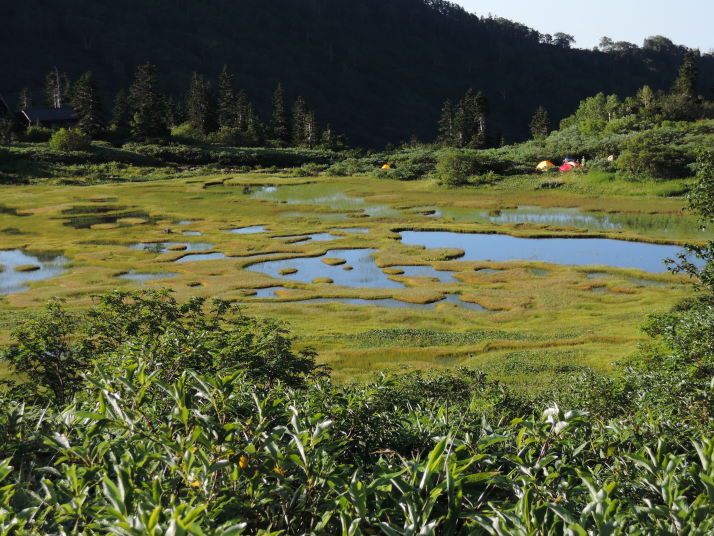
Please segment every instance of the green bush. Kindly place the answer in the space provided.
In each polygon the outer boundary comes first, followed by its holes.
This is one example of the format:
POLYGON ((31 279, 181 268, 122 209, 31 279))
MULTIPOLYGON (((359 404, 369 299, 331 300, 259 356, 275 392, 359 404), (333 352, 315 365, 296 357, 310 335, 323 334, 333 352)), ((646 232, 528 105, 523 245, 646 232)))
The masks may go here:
POLYGON ((298 168, 291 169, 291 174, 296 177, 315 177, 319 176, 320 172, 324 170, 326 166, 322 166, 314 163, 308 163, 304 164, 298 168))
POLYGON ((668 179, 684 177, 690 173, 689 165, 695 158, 680 148, 684 136, 682 132, 671 128, 663 127, 634 135, 624 143, 624 148, 616 163, 617 170, 624 176, 641 177, 660 179, 668 179))
POLYGON ((198 145, 204 143, 206 139, 205 135, 201 132, 195 129, 188 121, 179 125, 172 127, 170 132, 171 138, 179 143, 190 145, 198 145))
POLYGON ((451 151, 441 154, 436 164, 435 177, 447 186, 455 186, 462 185, 468 182, 469 177, 473 176, 477 170, 477 158, 475 154, 462 151, 451 151))
POLYGON ((29 126, 25 132, 23 137, 24 141, 35 143, 40 143, 49 141, 53 134, 52 130, 48 128, 40 126, 29 126))
POLYGON ((49 141, 49 145, 51 149, 64 152, 81 151, 85 150, 90 147, 91 142, 91 138, 80 130, 74 129, 65 129, 63 128, 53 133, 49 141))
POLYGON ((327 176, 351 176, 369 171, 374 166, 370 166, 357 159, 351 158, 333 164, 326 169, 327 176))

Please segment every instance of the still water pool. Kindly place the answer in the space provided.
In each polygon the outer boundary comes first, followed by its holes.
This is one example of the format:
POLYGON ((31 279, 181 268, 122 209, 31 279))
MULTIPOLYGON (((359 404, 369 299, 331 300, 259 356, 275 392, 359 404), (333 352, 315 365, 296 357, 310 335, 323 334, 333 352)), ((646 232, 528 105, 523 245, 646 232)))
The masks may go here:
POLYGON ((430 248, 453 248, 462 249, 465 253, 461 260, 474 261, 536 261, 567 265, 603 265, 621 268, 633 268, 649 272, 666 272, 664 259, 673 258, 683 251, 680 246, 662 245, 606 239, 586 239, 550 238, 540 239, 518 238, 506 235, 486 234, 470 234, 435 231, 422 232, 416 231, 400 232, 402 243, 409 245, 420 245, 430 248))
POLYGON ((28 290, 28 283, 40 281, 55 277, 66 271, 65 264, 70 261, 63 256, 53 253, 32 253, 17 249, 0 251, 0 295, 8 295, 28 290), (17 271, 18 267, 31 267, 31 271, 17 271))

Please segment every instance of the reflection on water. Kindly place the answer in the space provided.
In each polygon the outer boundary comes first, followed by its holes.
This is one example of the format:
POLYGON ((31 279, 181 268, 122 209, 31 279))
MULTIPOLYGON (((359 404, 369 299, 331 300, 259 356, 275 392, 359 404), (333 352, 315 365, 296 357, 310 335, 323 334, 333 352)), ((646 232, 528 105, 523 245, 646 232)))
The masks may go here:
POLYGON ((335 228, 331 230, 336 231, 347 233, 350 234, 356 233, 360 234, 364 234, 369 232, 369 228, 357 227, 353 227, 355 228, 335 228))
POLYGON ((93 206, 78 206, 62 211, 63 215, 72 216, 64 219, 63 225, 79 229, 89 229, 95 225, 104 224, 117 224, 121 227, 127 227, 135 224, 119 221, 127 219, 145 220, 144 223, 153 224, 158 220, 147 212, 140 210, 135 210, 127 211, 122 209, 125 207, 107 206, 93 206))
POLYGON ((262 233, 266 231, 266 226, 262 225, 253 226, 231 229, 226 229, 223 231, 233 234, 255 234, 262 233))
POLYGON ((650 272, 666 272, 664 259, 673 258, 682 251, 682 247, 603 239, 578 239, 554 238, 538 239, 518 238, 506 235, 470 234, 447 232, 420 232, 408 231, 400 233, 404 244, 411 245, 422 245, 428 248, 460 248, 466 253, 460 260, 475 261, 513 261, 517 260, 545 262, 568 265, 604 265, 622 268, 634 268, 650 272))
POLYGON ((289 235, 272 237, 275 239, 287 240, 291 242, 297 242, 301 243, 312 242, 329 241, 337 239, 344 238, 343 237, 330 234, 331 233, 315 233, 317 234, 303 235, 289 235))
MULTIPOLYGON (((339 184, 321 183, 314 184, 288 185, 277 187, 265 187, 251 194, 251 198, 273 201, 277 203, 285 203, 295 205, 324 205, 335 211, 361 211, 373 218, 386 217, 398 217, 401 213, 385 204, 371 203, 360 197, 353 197, 345 193, 343 186, 339 184)), ((328 217, 328 214, 309 214, 318 217, 328 217)), ((304 214, 301 212, 294 212, 290 214, 304 214)))
POLYGON ((53 253, 29 253, 19 249, 0 251, 0 266, 4 267, 0 272, 0 295, 8 295, 28 290, 28 283, 40 281, 55 277, 66 271, 64 265, 70 261, 61 255, 53 253), (16 268, 24 266, 40 267, 31 271, 17 271, 16 268))
POLYGON ((209 250, 213 248, 214 244, 210 243, 196 242, 141 242, 129 246, 130 249, 143 250, 158 254, 170 251, 174 248, 185 246, 185 249, 174 249, 174 251, 200 252, 209 250))
POLYGON ((463 207, 439 207, 438 216, 453 219, 460 222, 490 223, 497 224, 520 224, 524 223, 555 226, 584 228, 593 231, 606 231, 629 230, 648 235, 674 238, 703 237, 707 234, 701 230, 695 217, 685 214, 645 214, 584 212, 579 208, 523 206, 514 209, 503 209, 489 212, 463 207))

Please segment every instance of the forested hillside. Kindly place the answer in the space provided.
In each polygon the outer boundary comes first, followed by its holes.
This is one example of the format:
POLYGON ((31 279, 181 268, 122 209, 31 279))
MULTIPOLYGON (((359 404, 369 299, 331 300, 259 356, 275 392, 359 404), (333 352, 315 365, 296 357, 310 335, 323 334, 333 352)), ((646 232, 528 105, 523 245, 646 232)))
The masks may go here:
MULTIPOLYGON (((511 141, 527 137, 530 118, 539 105, 545 106, 555 121, 570 113, 582 98, 599 92, 633 94, 646 83, 656 89, 670 88, 685 51, 663 38, 649 39, 642 49, 625 43, 611 43, 604 52, 570 49, 567 40, 545 36, 516 23, 500 19, 480 18, 441 0, 273 0, 269 2, 258 0, 191 2, 187 0, 28 0, 3 6, 0 91, 12 103, 24 86, 31 89, 36 105, 43 100, 44 76, 55 65, 74 79, 87 70, 93 70, 107 106, 119 88, 128 87, 137 66, 148 60, 157 64, 164 91, 178 99, 184 95, 193 70, 215 79, 225 63, 237 76, 237 85, 246 88, 262 113, 268 113, 273 90, 280 81, 291 99, 300 94, 316 107, 319 122, 346 134, 352 143, 371 146, 400 141, 415 135, 424 140, 434 139, 442 101, 458 98, 470 87, 484 92, 490 103, 490 128, 494 135, 503 134, 511 141)), ((707 54, 699 59, 701 94, 714 83, 714 58, 707 54)), ((563 18, 563 31, 568 32, 567 18, 563 18)))

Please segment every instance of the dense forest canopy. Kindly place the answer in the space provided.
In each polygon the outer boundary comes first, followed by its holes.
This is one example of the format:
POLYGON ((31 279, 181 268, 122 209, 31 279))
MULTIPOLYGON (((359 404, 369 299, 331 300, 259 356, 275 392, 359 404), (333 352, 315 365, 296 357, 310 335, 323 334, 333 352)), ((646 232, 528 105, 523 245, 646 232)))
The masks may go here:
MULTIPOLYGON (((22 87, 30 87, 35 102, 42 102, 45 74, 55 66, 75 79, 86 70, 92 71, 107 104, 120 88, 128 88, 137 66, 147 61, 155 62, 164 92, 182 99, 194 70, 215 80, 225 64, 236 74, 236 85, 247 89, 261 114, 269 114, 274 88, 282 82, 290 101, 300 94, 317 109, 317 120, 347 134, 351 142, 373 147, 415 136, 428 141, 434 138, 441 105, 446 98, 457 99, 470 87, 485 92, 491 107, 490 127, 510 140, 526 138, 532 113, 543 104, 555 122, 568 115, 581 99, 598 92, 632 94, 646 83, 655 89, 670 88, 686 50, 661 37, 649 38, 642 47, 604 40, 600 51, 571 49, 567 34, 548 36, 505 19, 479 18, 450 3, 433 0, 359 0, 275 0, 268 3, 255 0, 190 2, 183 0, 53 0, 30 0, 3 7, 5 45, 0 50, 0 64, 7 75, 0 78, 0 92, 15 103, 22 87)), ((714 84, 714 57, 699 57, 700 94, 714 84)))

